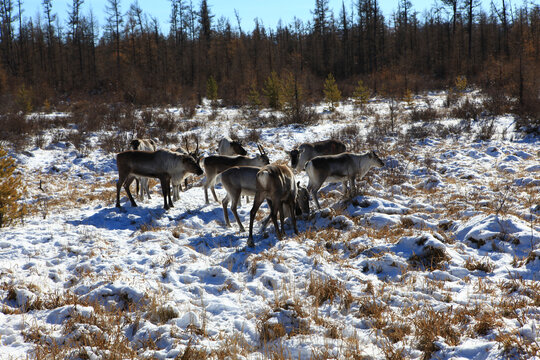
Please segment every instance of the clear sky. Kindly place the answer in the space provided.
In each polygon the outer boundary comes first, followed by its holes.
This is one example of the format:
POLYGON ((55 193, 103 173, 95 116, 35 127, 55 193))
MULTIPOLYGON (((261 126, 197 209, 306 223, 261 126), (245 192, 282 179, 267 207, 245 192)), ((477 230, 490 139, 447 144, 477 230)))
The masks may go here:
MULTIPOLYGON (((210 7, 211 14, 215 15, 214 22, 222 16, 229 18, 232 25, 236 27, 235 9, 239 12, 243 31, 251 31, 254 26, 254 19, 258 18, 263 23, 265 27, 276 28, 279 20, 282 20, 283 25, 291 24, 295 16, 305 22, 313 18, 311 12, 314 8, 315 0, 207 0, 210 7)), ((138 0, 139 5, 145 14, 158 18, 161 24, 161 30, 166 34, 170 27, 169 21, 171 9, 170 0, 138 0)), ((105 8, 108 0, 85 0, 81 10, 83 14, 88 14, 91 8, 99 23, 102 28, 105 23, 105 8)), ((42 0, 23 0, 24 10, 23 16, 35 19, 38 12, 42 13, 42 0)), ((53 12, 57 14, 60 19, 65 21, 72 0, 53 0, 53 12)), ((379 5, 382 11, 387 18, 397 9, 397 0, 379 0, 379 5)), ((414 10, 421 14, 433 6, 435 0, 411 0, 414 10)), ((342 0, 329 0, 329 6, 337 17, 340 13, 342 5, 342 0)), ((121 11, 125 13, 136 0, 120 0, 121 11)), ((343 0, 349 14, 353 5, 357 0, 343 0)), ((197 10, 200 5, 200 0, 193 0, 193 5, 197 10)))

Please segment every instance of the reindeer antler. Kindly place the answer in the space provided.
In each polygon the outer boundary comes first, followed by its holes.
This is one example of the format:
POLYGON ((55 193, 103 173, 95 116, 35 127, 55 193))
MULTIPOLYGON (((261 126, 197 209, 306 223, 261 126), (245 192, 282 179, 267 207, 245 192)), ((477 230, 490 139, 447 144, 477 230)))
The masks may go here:
POLYGON ((259 144, 257 144, 257 146, 261 155, 266 155, 266 152, 263 147, 259 144))

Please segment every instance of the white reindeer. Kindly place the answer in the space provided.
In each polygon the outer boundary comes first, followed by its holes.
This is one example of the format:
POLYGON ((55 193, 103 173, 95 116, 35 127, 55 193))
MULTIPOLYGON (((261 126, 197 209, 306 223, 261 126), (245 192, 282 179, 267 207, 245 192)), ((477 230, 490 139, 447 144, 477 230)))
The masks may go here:
POLYGON ((239 141, 234 141, 227 137, 220 139, 218 146, 218 154, 221 155, 232 156, 239 155, 243 155, 243 156, 247 155, 247 151, 244 149, 239 141))
MULTIPOLYGON (((156 142, 152 139, 144 139, 136 138, 131 141, 130 144, 131 149, 135 150, 146 151, 156 151, 157 147, 156 142)), ((136 193, 140 200, 144 200, 144 193, 148 194, 147 195, 148 199, 151 199, 149 188, 149 179, 145 177, 136 177, 136 193)))
MULTIPOLYGON (((198 137, 195 137, 196 147, 194 151, 189 151, 188 137, 184 137, 185 145, 182 149, 182 147, 177 148, 175 151, 181 154, 189 155, 199 164, 201 156, 199 150, 199 141, 198 137)), ((180 191, 183 191, 181 183, 182 179, 172 179, 173 201, 177 201, 179 199, 179 195, 180 191)), ((183 180, 184 180, 184 186, 187 191, 187 176, 183 180)))
POLYGON ((355 188, 355 178, 358 174, 361 180, 367 172, 373 167, 380 167, 384 166, 384 162, 372 151, 364 154, 344 153, 336 155, 319 156, 314 158, 307 162, 305 169, 309 178, 308 191, 313 195, 316 205, 320 210, 320 205, 318 200, 317 193, 324 182, 343 182, 344 194, 347 193, 347 180, 349 180, 351 190, 355 188))
POLYGON ((250 166, 261 167, 266 165, 270 162, 268 157, 262 146, 258 145, 258 147, 260 154, 255 156, 253 159, 246 156, 222 156, 218 155, 205 157, 202 161, 202 164, 205 171, 206 178, 203 186, 205 194, 205 201, 207 205, 209 203, 208 196, 208 188, 210 187, 213 196, 216 202, 219 202, 214 188, 216 180, 216 176, 229 168, 236 166, 250 166))

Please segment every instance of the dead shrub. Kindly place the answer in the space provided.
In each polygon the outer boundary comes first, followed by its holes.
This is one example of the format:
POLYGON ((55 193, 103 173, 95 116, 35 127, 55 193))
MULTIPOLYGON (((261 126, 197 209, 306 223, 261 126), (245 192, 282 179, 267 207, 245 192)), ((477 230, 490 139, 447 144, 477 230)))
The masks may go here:
POLYGON ((392 343, 396 343, 403 340, 407 336, 412 332, 411 326, 407 324, 390 323, 383 329, 383 333, 392 343))
POLYGON ((433 136, 434 134, 433 128, 428 125, 422 124, 424 125, 418 125, 412 126, 407 130, 406 135, 408 137, 412 139, 422 140, 423 139, 433 136))
POLYGON ((444 249, 438 248, 431 246, 426 246, 421 254, 415 254, 409 258, 409 262, 415 269, 420 267, 429 270, 441 269, 444 262, 447 262, 450 258, 446 253, 444 249))
POLYGON ((368 297, 364 297, 359 300, 360 305, 358 313, 358 317, 366 317, 373 320, 372 325, 374 328, 381 329, 385 327, 387 323, 383 316, 389 306, 378 299, 374 296, 370 296, 368 297))
POLYGON ((348 309, 352 303, 353 299, 351 292, 347 289, 343 283, 336 279, 317 277, 312 274, 310 277, 310 282, 307 291, 309 295, 314 296, 314 305, 321 305, 328 301, 332 303, 338 298, 340 299, 342 306, 346 309, 348 309))
POLYGON ((82 101, 74 104, 71 109, 71 113, 69 117, 69 122, 75 124, 78 130, 84 132, 92 132, 96 131, 107 130, 112 124, 110 123, 108 118, 109 108, 106 104, 82 101))
POLYGON ((494 313, 484 312, 480 312, 476 317, 476 322, 473 329, 476 334, 480 336, 485 336, 489 334, 494 328, 498 326, 497 318, 494 313))
POLYGON ((488 88, 486 92, 487 97, 483 102, 482 106, 487 112, 489 114, 493 116, 499 115, 503 115, 509 112, 513 105, 512 101, 503 91, 495 86, 494 87, 488 88))
POLYGON ((0 141, 5 141, 11 143, 17 151, 18 150, 23 149, 28 143, 29 139, 29 135, 33 133, 33 124, 21 113, 7 113, 0 116, 0 122, 3 126, 0 126, 0 141))
POLYGON ((437 120, 441 117, 440 116, 437 110, 430 107, 423 109, 413 109, 409 114, 409 121, 414 122, 432 122, 437 120))
POLYGON ((459 119, 467 120, 468 121, 472 120, 477 121, 482 113, 482 106, 471 101, 468 98, 456 107, 450 111, 450 116, 459 119))
POLYGON ((130 138, 126 132, 119 131, 115 132, 102 134, 99 139, 100 147, 104 150, 109 153, 118 153, 127 150, 128 146, 128 142, 130 138))
POLYGON ((435 342, 439 336, 444 338, 448 344, 454 346, 458 344, 461 338, 461 333, 454 325, 455 321, 452 315, 452 310, 444 311, 436 311, 432 309, 428 309, 417 314, 414 319, 415 333, 416 338, 418 339, 417 348, 424 353, 422 359, 427 360, 431 358, 433 353, 439 350, 439 349, 435 342))
POLYGON ((269 316, 268 316, 258 322, 257 327, 260 339, 262 343, 270 342, 278 339, 286 335, 286 331, 284 326, 280 323, 272 322, 268 320, 273 319, 269 316))
POLYGON ((88 135, 86 132, 80 131, 75 129, 75 130, 68 131, 65 135, 66 140, 74 146, 78 151, 82 153, 85 152, 86 148, 88 144, 88 135))
POLYGON ((476 140, 484 141, 488 141, 492 138, 495 133, 496 129, 494 122, 494 118, 490 118, 492 119, 487 119, 483 121, 480 125, 476 138, 476 140))
POLYGON ((250 129, 244 137, 244 141, 248 142, 252 142, 257 143, 260 141, 261 137, 261 131, 257 129, 250 129))
POLYGON ((485 259, 485 261, 478 260, 470 258, 467 258, 464 267, 468 270, 472 272, 477 270, 482 271, 486 273, 490 273, 494 271, 495 265, 487 259, 485 259))

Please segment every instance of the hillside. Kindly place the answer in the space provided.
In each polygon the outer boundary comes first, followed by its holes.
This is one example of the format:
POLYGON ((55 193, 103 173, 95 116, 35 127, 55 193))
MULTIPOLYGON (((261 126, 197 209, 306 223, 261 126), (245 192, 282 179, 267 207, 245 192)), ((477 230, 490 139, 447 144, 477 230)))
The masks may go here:
MULTIPOLYGON (((225 227, 221 203, 205 204, 200 178, 190 178, 190 186, 171 210, 165 211, 158 181, 151 181, 152 198, 132 207, 122 189, 121 209, 114 207, 117 173, 114 152, 108 152, 104 142, 112 141, 115 132, 86 132, 84 146, 76 145, 66 137, 76 124, 44 130, 38 146, 10 151, 28 185, 24 200, 31 210, 22 223, 0 230, 0 358, 139 359, 263 359, 463 359, 540 358, 540 194, 540 138, 516 132, 512 115, 461 120, 444 106, 445 94, 427 94, 415 97, 412 104, 400 103, 393 123, 389 122, 392 103, 386 99, 373 99, 363 111, 342 103, 333 115, 322 105, 315 107, 318 122, 302 126, 246 120, 241 109, 221 108, 214 115, 209 107, 198 107, 193 118, 186 118, 179 108, 156 109, 183 126, 166 134, 175 140, 166 148, 176 148, 182 135, 198 135, 203 154, 215 154, 218 139, 227 134, 244 139, 250 155, 257 152, 257 137, 273 162, 288 163, 287 151, 302 142, 337 137, 358 153, 375 150, 386 163, 382 169, 372 169, 359 185, 357 196, 342 198, 340 184, 325 184, 320 192, 321 211, 311 203, 311 216, 298 221, 298 236, 287 226, 287 237, 278 242, 272 224, 261 234, 256 222, 255 248, 246 247, 247 231, 240 234, 231 214, 232 228, 225 227), (410 121, 411 113, 431 110, 445 115, 434 121, 410 121)), ((243 200, 238 213, 247 229, 251 207, 243 200)), ((41 116, 52 121, 68 114, 55 113, 41 116)), ((269 212, 265 203, 257 216, 258 221, 269 212)), ((296 178, 305 185, 308 177, 302 171, 296 178)), ((479 101, 480 94, 468 93, 471 101, 479 101)), ((218 185, 217 193, 222 199, 225 191, 218 185)), ((272 115, 266 110, 261 119, 272 115)))

